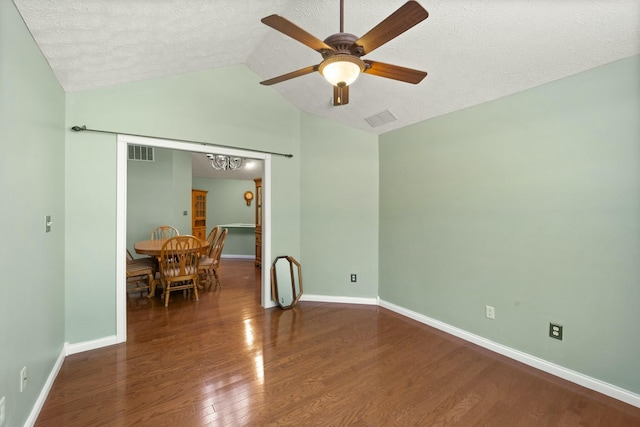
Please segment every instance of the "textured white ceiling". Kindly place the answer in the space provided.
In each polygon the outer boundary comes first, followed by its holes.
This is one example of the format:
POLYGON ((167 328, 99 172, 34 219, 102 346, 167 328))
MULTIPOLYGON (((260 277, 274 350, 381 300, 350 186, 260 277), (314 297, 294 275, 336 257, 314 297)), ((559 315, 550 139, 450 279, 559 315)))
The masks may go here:
MULTIPOLYGON (((330 106, 332 89, 317 72, 272 86, 300 110, 335 120, 356 128, 381 133, 517 92, 607 63, 640 53, 640 0, 419 0, 430 14, 428 19, 364 58, 424 70, 430 74, 417 86, 364 74, 351 87, 349 105, 339 107, 330 106), (399 120, 372 129, 364 118, 390 110, 399 120)), ((339 31, 339 0, 13 0, 65 91, 76 91, 242 63, 251 68, 262 80, 319 63, 321 58, 318 53, 262 24, 260 18, 277 13, 321 39, 339 31)), ((345 31, 361 36, 403 4, 405 0, 345 0, 345 31)))

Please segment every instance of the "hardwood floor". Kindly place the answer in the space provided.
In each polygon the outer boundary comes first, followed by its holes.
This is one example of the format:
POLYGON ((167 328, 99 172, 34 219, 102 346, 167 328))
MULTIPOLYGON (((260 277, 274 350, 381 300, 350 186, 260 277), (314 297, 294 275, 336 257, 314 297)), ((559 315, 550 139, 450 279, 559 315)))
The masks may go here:
POLYGON ((259 303, 259 276, 252 261, 223 260, 221 278, 224 289, 201 293, 199 303, 174 293, 166 310, 159 296, 151 300, 134 293, 128 296, 128 343, 67 356, 35 426, 274 426, 278 425, 313 426, 640 426, 640 409, 572 384, 378 307, 370 306, 302 302, 292 310, 262 309, 259 303))

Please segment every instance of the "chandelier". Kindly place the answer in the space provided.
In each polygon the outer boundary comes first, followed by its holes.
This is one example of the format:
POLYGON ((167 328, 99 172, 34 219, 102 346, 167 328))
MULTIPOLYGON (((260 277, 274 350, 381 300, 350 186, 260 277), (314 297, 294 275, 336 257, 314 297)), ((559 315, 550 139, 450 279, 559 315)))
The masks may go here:
POLYGON ((232 157, 224 155, 216 154, 206 154, 212 167, 217 170, 238 170, 242 168, 244 161, 244 159, 240 157, 232 157))

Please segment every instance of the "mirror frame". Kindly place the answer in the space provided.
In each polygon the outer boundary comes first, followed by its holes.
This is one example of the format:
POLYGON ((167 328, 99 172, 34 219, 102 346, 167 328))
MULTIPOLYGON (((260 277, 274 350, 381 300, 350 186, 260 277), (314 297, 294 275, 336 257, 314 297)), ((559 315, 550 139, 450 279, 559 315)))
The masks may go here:
POLYGON ((277 302, 281 309, 286 309, 291 308, 296 305, 302 295, 303 291, 301 269, 300 263, 291 256, 278 256, 273 261, 271 269, 271 276, 272 298, 275 302, 277 302), (276 269, 276 265, 279 260, 285 260, 289 262, 290 279, 290 283, 285 283, 279 284, 277 280, 276 269), (280 286, 286 286, 291 285, 293 299, 290 305, 283 305, 280 301, 278 290, 280 286), (298 291, 296 291, 296 278, 297 279, 298 291), (297 270, 297 274, 295 274, 294 265, 297 270))

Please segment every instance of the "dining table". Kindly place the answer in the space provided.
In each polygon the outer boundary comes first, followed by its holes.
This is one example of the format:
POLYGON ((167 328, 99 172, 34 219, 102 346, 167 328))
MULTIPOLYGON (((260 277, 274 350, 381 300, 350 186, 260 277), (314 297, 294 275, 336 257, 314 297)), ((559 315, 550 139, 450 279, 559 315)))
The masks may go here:
MULTIPOLYGON (((137 254, 152 256, 158 258, 158 265, 160 265, 161 252, 164 245, 169 239, 158 239, 156 240, 147 240, 136 242, 134 245, 134 249, 137 254)), ((147 296, 149 298, 153 297, 159 280, 155 278, 152 281, 151 288, 147 296)), ((208 240, 200 240, 201 245, 200 252, 201 256, 204 256, 209 245, 208 240)), ((203 288, 199 285, 200 288, 203 288)))
MULTIPOLYGON (((162 248, 164 244, 168 239, 159 239, 157 240, 147 240, 136 242, 134 245, 134 249, 137 254, 153 256, 160 258, 162 248)), ((205 253, 210 243, 206 240, 200 240, 201 246, 201 252, 205 253)))

